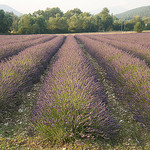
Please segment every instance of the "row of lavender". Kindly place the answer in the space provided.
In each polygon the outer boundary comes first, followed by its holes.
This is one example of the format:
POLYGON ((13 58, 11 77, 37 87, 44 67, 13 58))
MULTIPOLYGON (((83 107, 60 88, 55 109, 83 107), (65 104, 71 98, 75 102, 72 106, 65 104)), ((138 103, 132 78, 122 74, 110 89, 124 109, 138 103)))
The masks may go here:
POLYGON ((80 42, 84 44, 89 53, 96 58, 100 65, 103 65, 108 73, 115 76, 114 77, 122 84, 125 93, 124 95, 128 101, 130 108, 134 114, 134 116, 138 121, 143 122, 150 130, 150 77, 150 71, 149 67, 145 64, 145 62, 125 52, 118 49, 113 46, 100 41, 94 40, 82 35, 77 35, 76 37, 80 42), (126 97, 126 93, 128 96, 130 97, 126 97))
POLYGON ((117 34, 113 35, 109 34, 110 35, 89 35, 88 37, 92 39, 97 40, 104 43, 109 44, 117 48, 127 52, 135 55, 141 59, 141 60, 145 60, 148 65, 150 65, 150 43, 149 45, 150 38, 150 34, 117 34), (146 35, 146 39, 145 37, 146 35))
POLYGON ((11 43, 9 43, 9 40, 4 38, 4 42, 5 40, 7 44, 1 44, 0 47, 0 61, 7 58, 13 56, 11 55, 15 55, 21 51, 27 48, 35 45, 38 44, 48 41, 56 37, 57 36, 51 35, 32 35, 34 36, 29 35, 24 38, 23 36, 18 36, 20 37, 19 39, 16 35, 12 40, 12 38, 10 35, 11 43))
MULTIPOLYGON (((25 89, 32 85, 34 81, 38 79, 44 68, 48 63, 52 57, 57 51, 62 44, 64 40, 64 36, 59 36, 57 37, 44 43, 38 44, 34 46, 27 48, 23 51, 19 53, 19 54, 12 57, 9 61, 3 62, 0 63, 0 103, 1 109, 3 106, 3 102, 6 106, 6 103, 9 103, 10 98, 14 96, 18 91, 25 89)), ((46 40, 48 40, 47 38, 46 36, 46 40)))
POLYGON ((140 44, 147 47, 150 47, 150 42, 149 44, 150 38, 150 33, 142 33, 138 34, 140 33, 136 34, 134 32, 134 34, 132 33, 130 34, 115 34, 115 36, 112 34, 103 35, 103 37, 108 38, 106 39, 118 40, 122 42, 128 42, 133 43, 140 44))
POLYGON ((21 42, 25 41, 24 42, 29 40, 32 39, 30 40, 35 39, 45 36, 43 35, 0 35, 0 39, 1 43, 0 41, 0 46, 3 45, 8 44, 6 45, 11 44, 19 41, 23 41, 21 42))
POLYGON ((94 69, 91 65, 73 36, 68 36, 65 42, 58 52, 54 63, 48 75, 45 80, 43 87, 40 91, 40 95, 35 108, 34 109, 34 117, 35 127, 41 134, 52 142, 63 142, 73 141, 80 138, 85 139, 94 139, 99 137, 104 138, 110 138, 115 136, 118 132, 118 126, 116 121, 108 112, 106 108, 106 97, 104 93, 103 88, 99 81, 94 69))

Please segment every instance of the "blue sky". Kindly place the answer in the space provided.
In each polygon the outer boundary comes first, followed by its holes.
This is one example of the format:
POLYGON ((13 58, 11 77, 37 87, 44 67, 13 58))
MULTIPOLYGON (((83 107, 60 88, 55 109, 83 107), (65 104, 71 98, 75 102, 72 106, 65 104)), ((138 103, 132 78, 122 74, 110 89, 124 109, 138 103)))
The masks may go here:
POLYGON ((82 10, 84 12, 95 12, 100 11, 103 9, 101 8, 107 7, 110 11, 110 12, 114 14, 123 12, 124 11, 139 7, 143 6, 147 6, 150 5, 150 0, 22 0, 24 1, 18 0, 0 0, 0 4, 3 4, 8 5, 13 8, 22 13, 32 13, 35 11, 40 10, 38 9, 44 10, 48 7, 50 8, 54 7, 58 7, 64 12, 65 12, 74 8, 78 8, 82 10))

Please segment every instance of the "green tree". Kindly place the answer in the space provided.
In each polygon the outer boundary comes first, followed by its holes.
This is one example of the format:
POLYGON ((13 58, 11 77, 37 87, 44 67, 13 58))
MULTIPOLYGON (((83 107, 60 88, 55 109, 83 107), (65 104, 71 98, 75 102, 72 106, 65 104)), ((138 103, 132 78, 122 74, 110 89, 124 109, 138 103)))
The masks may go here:
POLYGON ((65 17, 68 19, 69 19, 73 16, 75 15, 79 15, 83 13, 82 12, 80 9, 76 8, 72 9, 74 10, 70 10, 65 13, 64 16, 65 17))
POLYGON ((46 33, 47 24, 46 23, 44 16, 40 15, 36 17, 35 18, 34 20, 35 22, 32 27, 34 31, 32 32, 34 33, 38 33, 43 34, 41 33, 46 33))
POLYGON ((64 33, 68 31, 68 27, 67 20, 65 17, 60 17, 59 13, 58 15, 57 13, 55 19, 54 17, 50 17, 48 23, 48 28, 47 26, 49 33, 64 33))
POLYGON ((82 28, 83 18, 81 16, 77 15, 73 15, 68 21, 68 27, 69 25, 68 30, 71 32, 82 32, 82 28))
POLYGON ((134 16, 134 18, 130 20, 127 20, 124 24, 125 28, 123 29, 126 31, 133 31, 135 26, 139 21, 141 23, 139 24, 143 27, 140 28, 144 29, 145 25, 143 20, 138 16, 134 16))
POLYGON ((4 31, 6 32, 10 31, 10 28, 13 22, 13 18, 12 15, 14 14, 7 12, 5 13, 4 26, 4 31))
POLYGON ((136 33, 141 33, 143 30, 141 22, 137 22, 135 26, 134 27, 134 31, 138 32, 136 33))
POLYGON ((147 23, 145 26, 145 30, 150 30, 150 23, 147 23))
POLYGON ((5 12, 2 10, 0 10, 0 33, 4 33, 6 31, 4 31, 5 17, 5 12))
POLYGON ((101 12, 97 15, 100 15, 102 23, 102 27, 104 31, 108 31, 112 30, 113 26, 113 17, 109 14, 109 10, 107 8, 103 8, 102 12, 101 12))
MULTIPOLYGON (((113 24, 113 30, 118 31, 122 30, 121 29, 121 26, 124 26, 122 25, 122 21, 120 20, 115 20, 113 24)), ((124 27, 122 27, 122 28, 123 28, 124 27)))
POLYGON ((144 29, 146 30, 150 30, 150 17, 143 17, 142 19, 144 22, 144 29))
POLYGON ((95 15, 94 18, 95 29, 96 28, 95 30, 99 32, 99 31, 103 30, 102 23, 102 21, 100 15, 95 15))
POLYGON ((10 28, 12 24, 13 20, 12 13, 11 13, 6 12, 5 14, 4 10, 0 10, 0 33, 6 33, 11 30, 10 29, 10 28))
POLYGON ((133 19, 134 24, 136 25, 137 22, 141 22, 140 23, 143 29, 145 26, 144 22, 140 16, 135 16, 133 19))
POLYGON ((67 11, 64 15, 64 16, 67 20, 68 26, 68 31, 71 32, 82 32, 82 21, 83 21, 81 16, 79 15, 83 13, 82 12, 80 9, 76 8, 75 9, 67 11))
POLYGON ((12 16, 13 20, 12 24, 10 28, 10 29, 12 33, 16 33, 18 31, 18 27, 19 17, 13 14, 12 16))
POLYGON ((90 13, 86 13, 87 12, 79 14, 75 14, 71 17, 70 18, 69 20, 68 18, 68 26, 69 26, 68 30, 71 32, 95 32, 96 30, 95 19, 90 13))
POLYGON ((82 28, 82 32, 95 32, 96 30, 95 20, 93 16, 89 13, 85 13, 87 12, 83 13, 79 15, 82 21, 81 24, 82 22, 81 26, 82 28))
POLYGON ((41 16, 42 16, 44 15, 44 11, 42 10, 38 10, 39 11, 35 11, 33 14, 34 17, 41 16))
POLYGON ((57 13, 58 14, 59 14, 61 18, 63 16, 63 12, 59 9, 61 8, 56 7, 54 8, 48 8, 44 11, 43 15, 46 21, 47 20, 48 21, 50 17, 51 17, 55 18, 57 13))
POLYGON ((124 24, 125 28, 123 29, 126 31, 133 31, 134 29, 135 22, 132 20, 127 20, 124 24))
POLYGON ((18 33, 21 34, 29 34, 33 33, 33 29, 32 26, 35 22, 34 19, 30 13, 29 15, 25 15, 21 16, 20 21, 19 19, 19 24, 18 33))

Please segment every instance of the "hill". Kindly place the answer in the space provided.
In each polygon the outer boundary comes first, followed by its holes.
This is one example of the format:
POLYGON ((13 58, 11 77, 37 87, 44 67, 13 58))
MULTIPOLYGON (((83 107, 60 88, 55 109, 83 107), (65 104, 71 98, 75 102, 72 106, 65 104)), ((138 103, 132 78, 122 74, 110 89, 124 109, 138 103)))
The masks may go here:
POLYGON ((0 4, 0 11, 2 9, 6 12, 13 12, 15 15, 20 16, 23 14, 19 12, 11 7, 6 5, 0 4))
POLYGON ((131 19, 135 16, 146 17, 150 17, 150 6, 145 6, 137 8, 136 8, 122 13, 114 15, 118 18, 121 19, 121 18, 126 19, 131 19))

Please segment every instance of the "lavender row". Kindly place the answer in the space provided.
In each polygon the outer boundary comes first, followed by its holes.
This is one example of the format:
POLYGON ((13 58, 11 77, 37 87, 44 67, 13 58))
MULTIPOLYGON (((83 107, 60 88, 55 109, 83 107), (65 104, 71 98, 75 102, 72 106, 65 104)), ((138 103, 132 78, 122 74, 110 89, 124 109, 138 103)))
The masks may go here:
POLYGON ((79 46, 73 36, 68 36, 65 42, 59 51, 56 57, 56 60, 51 69, 47 77, 41 90, 40 91, 40 95, 36 106, 34 110, 34 118, 36 130, 42 134, 48 139, 53 142, 72 141, 79 138, 86 139, 94 138, 94 139, 99 137, 104 138, 109 138, 115 135, 118 131, 118 126, 114 118, 110 115, 106 109, 105 100, 106 97, 104 93, 103 88, 99 81, 97 76, 93 68, 79 46))
MULTIPOLYGON (((134 43, 130 41, 132 41, 132 38, 131 40, 129 35, 128 41, 126 40, 127 41, 122 41, 124 40, 124 36, 123 35, 119 37, 116 35, 114 35, 114 40, 113 38, 111 39, 110 40, 109 35, 104 37, 105 36, 97 36, 93 35, 95 36, 88 36, 88 37, 93 39, 96 40, 103 42, 107 44, 109 44, 115 47, 125 51, 133 54, 140 58, 141 60, 145 60, 147 64, 148 63, 150 66, 150 47, 148 47, 144 45, 139 44, 139 41, 136 42, 135 40, 134 43)), ((112 35, 111 36, 112 38, 112 35)), ((136 39, 136 36, 135 37, 136 39)))
POLYGON ((12 44, 13 43, 22 41, 23 42, 30 40, 32 40, 40 38, 46 35, 0 35, 0 46, 4 46, 5 44, 9 45, 7 44, 12 44))
POLYGON ((99 41, 99 42, 88 38, 84 36, 79 36, 79 35, 75 37, 79 39, 79 41, 83 43, 90 54, 96 58, 100 65, 104 65, 107 71, 108 68, 108 73, 112 73, 116 78, 120 82, 121 82, 125 93, 125 91, 129 93, 130 91, 130 96, 129 105, 137 120, 144 123, 150 130, 150 79, 150 70, 147 66, 144 61, 142 61, 123 51, 112 46, 99 41))
POLYGON ((122 42, 128 42, 140 44, 147 47, 150 47, 150 42, 149 44, 150 38, 150 33, 137 33, 139 34, 135 33, 131 33, 133 34, 117 34, 111 35, 113 34, 104 35, 102 36, 108 39, 117 40, 121 41, 122 42))
POLYGON ((17 55, 13 56, 10 61, 2 62, 0 64, 0 102, 1 106, 7 102, 9 103, 10 98, 14 96, 18 91, 25 89, 29 87, 33 84, 33 82, 39 79, 40 75, 52 57, 57 51, 62 44, 64 39, 64 36, 59 36, 54 39, 50 41, 40 44, 27 48, 26 50, 21 52, 17 55))
POLYGON ((120 41, 120 42, 129 43, 136 44, 141 47, 141 46, 146 48, 150 48, 150 44, 149 42, 150 38, 150 34, 148 33, 144 33, 136 34, 138 33, 133 33, 131 34, 111 34, 99 35, 97 34, 98 37, 102 37, 109 40, 120 41))
POLYGON ((39 38, 39 36, 35 37, 37 36, 34 36, 34 40, 30 39, 24 42, 22 42, 22 40, 19 41, 11 44, 0 46, 0 61, 9 57, 13 55, 15 55, 21 51, 27 48, 35 45, 38 44, 48 41, 56 37, 57 36, 51 35, 47 35, 39 38))

